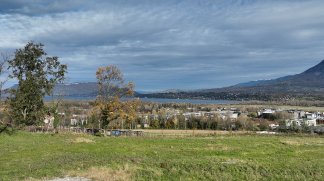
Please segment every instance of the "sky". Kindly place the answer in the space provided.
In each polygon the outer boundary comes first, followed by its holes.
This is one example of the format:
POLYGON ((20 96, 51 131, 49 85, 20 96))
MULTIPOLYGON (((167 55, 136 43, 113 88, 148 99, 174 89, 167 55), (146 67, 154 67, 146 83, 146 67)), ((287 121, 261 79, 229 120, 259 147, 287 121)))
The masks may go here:
POLYGON ((96 81, 95 72, 99 66, 117 65, 124 74, 125 80, 134 82, 138 91, 154 91, 172 89, 181 89, 185 90, 223 87, 250 81, 276 78, 287 75, 299 73, 315 65, 324 59, 324 0, 181 0, 41 0, 0 0, 0 52, 6 52, 13 53, 15 49, 22 48, 30 41, 43 43, 48 54, 52 56, 58 56, 61 63, 68 65, 67 83, 96 81))

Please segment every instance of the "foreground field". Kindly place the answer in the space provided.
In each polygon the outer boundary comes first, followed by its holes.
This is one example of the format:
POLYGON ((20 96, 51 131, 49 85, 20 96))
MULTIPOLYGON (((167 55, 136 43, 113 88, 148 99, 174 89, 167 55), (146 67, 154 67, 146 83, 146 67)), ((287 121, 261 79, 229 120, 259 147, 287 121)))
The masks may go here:
POLYGON ((86 135, 66 134, 56 134, 28 133, 20 132, 12 136, 0 135, 0 180, 41 180, 69 176, 76 176, 99 180, 322 180, 324 176, 324 138, 316 136, 272 136, 250 135, 232 135, 200 136, 202 137, 190 136, 181 138, 171 137, 121 137, 117 138, 111 137, 94 137, 86 135))

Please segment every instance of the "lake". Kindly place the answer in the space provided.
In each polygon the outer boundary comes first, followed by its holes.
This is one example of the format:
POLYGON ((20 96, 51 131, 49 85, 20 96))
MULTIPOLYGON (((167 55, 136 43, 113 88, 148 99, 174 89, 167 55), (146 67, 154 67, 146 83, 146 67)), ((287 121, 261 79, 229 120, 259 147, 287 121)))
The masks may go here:
POLYGON ((183 103, 200 104, 234 104, 239 102, 240 101, 223 100, 209 100, 191 99, 173 99, 155 98, 139 98, 144 102, 149 102, 166 103, 183 103))
MULTIPOLYGON (((200 104, 235 104, 240 102, 241 101, 225 100, 211 100, 193 99, 174 99, 156 98, 140 98, 141 101, 146 102, 165 103, 181 103, 200 104)), ((93 96, 86 96, 88 97, 82 96, 64 96, 64 99, 67 100, 93 100, 96 98, 93 96)), ((48 101, 52 100, 54 98, 50 97, 46 97, 45 100, 48 101)), ((127 100, 130 98, 127 98, 123 100, 127 100)))

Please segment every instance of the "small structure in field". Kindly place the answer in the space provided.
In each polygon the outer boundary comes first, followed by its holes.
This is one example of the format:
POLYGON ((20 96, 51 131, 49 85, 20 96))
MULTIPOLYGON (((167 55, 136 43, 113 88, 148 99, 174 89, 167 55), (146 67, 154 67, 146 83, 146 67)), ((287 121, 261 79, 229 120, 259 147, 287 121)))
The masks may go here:
POLYGON ((54 128, 54 117, 49 114, 46 116, 45 117, 45 118, 43 122, 44 122, 45 126, 44 127, 46 131, 47 131, 54 128))

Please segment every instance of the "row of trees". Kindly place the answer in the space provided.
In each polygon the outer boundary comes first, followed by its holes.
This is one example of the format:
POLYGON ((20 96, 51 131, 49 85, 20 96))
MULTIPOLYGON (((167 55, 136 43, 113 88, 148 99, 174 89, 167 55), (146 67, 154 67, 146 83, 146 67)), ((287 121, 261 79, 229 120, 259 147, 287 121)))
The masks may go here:
POLYGON ((242 115, 237 118, 239 119, 235 119, 226 118, 228 119, 223 119, 217 116, 213 117, 197 117, 193 116, 185 118, 187 117, 181 115, 169 117, 161 116, 160 114, 158 118, 150 118, 146 121, 150 128, 157 129, 189 129, 212 130, 227 130, 231 131, 240 130, 248 130, 252 131, 261 130, 267 130, 269 129, 267 121, 261 122, 257 122, 246 116, 242 115))

